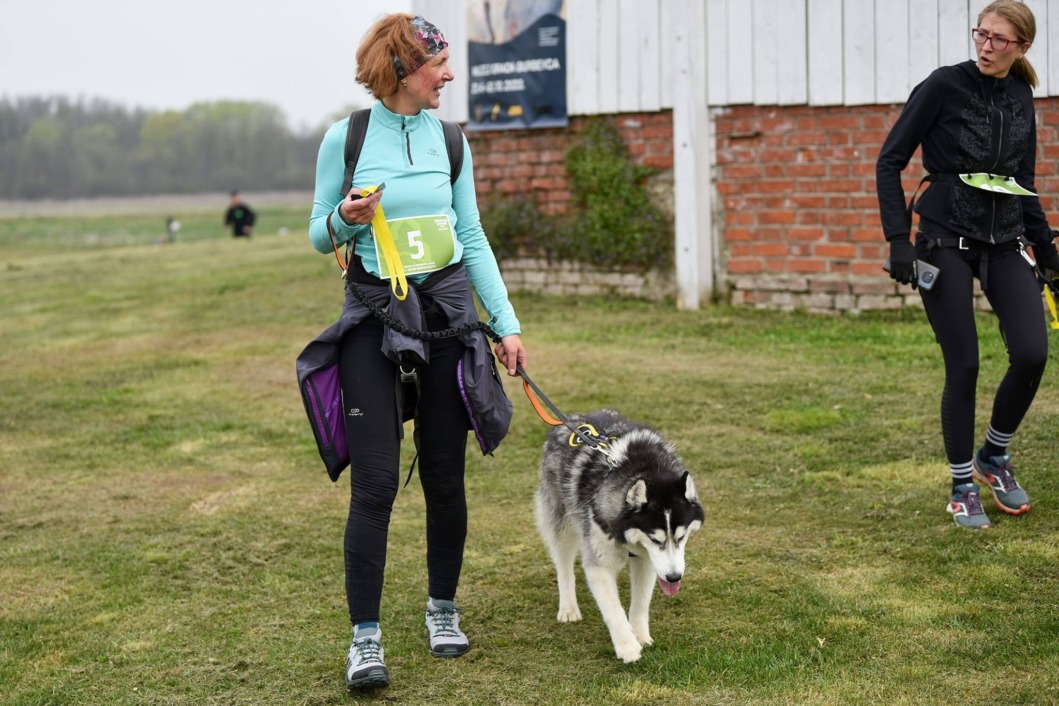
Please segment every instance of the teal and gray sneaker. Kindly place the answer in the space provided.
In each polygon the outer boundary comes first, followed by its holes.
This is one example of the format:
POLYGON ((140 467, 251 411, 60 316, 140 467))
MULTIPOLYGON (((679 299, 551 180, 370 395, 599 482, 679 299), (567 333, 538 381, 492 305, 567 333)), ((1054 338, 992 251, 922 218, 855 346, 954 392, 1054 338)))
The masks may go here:
POLYGON ((1015 479, 1014 470, 1010 462, 1010 457, 1007 453, 987 459, 982 457, 982 453, 980 449, 975 455, 973 461, 973 478, 989 488, 998 507, 1007 514, 1020 515, 1030 510, 1030 500, 1026 492, 1015 479))
POLYGON ((381 642, 381 628, 357 634, 349 649, 346 666, 345 682, 349 689, 387 687, 390 682, 388 671, 384 663, 384 654, 381 642))
POLYGON ((973 529, 985 529, 990 528, 991 524, 982 506, 979 491, 979 486, 973 483, 968 483, 955 486, 946 511, 952 514, 955 522, 958 526, 973 529))
POLYGON ((452 601, 448 601, 429 599, 425 619, 432 654, 437 657, 459 657, 469 650, 469 642, 467 637, 459 628, 459 611, 452 601))

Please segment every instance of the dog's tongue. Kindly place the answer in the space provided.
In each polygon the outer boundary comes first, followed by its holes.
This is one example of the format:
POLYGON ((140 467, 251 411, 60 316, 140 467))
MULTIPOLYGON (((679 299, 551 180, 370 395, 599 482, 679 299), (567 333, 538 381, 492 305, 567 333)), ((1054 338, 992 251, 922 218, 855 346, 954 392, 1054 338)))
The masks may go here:
POLYGON ((672 582, 668 582, 658 577, 658 584, 665 595, 670 596, 675 596, 678 592, 680 588, 680 581, 672 582))

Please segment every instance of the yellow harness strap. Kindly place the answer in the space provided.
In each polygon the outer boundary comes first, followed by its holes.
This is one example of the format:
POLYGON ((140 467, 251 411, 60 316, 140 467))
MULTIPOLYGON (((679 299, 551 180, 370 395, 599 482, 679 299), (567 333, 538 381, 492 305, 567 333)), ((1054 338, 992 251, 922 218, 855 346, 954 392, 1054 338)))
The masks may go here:
MULTIPOLYGON (((379 243, 390 272, 394 273, 391 284, 395 296, 402 301, 407 297, 408 288, 406 276, 383 210, 380 204, 371 222, 375 235, 379 243)), ((348 277, 348 266, 342 257, 337 244, 329 215, 326 222, 329 234, 336 256, 343 273, 343 278, 348 277)), ((367 196, 378 190, 378 186, 365 188, 361 191, 362 196, 367 196)))
MULTIPOLYGON (((577 427, 578 430, 590 436, 592 439, 597 440, 598 446, 603 449, 609 448, 607 444, 599 440, 601 436, 594 426, 585 422, 577 427)), ((576 433, 572 432, 569 438, 568 443, 572 448, 583 444, 583 442, 576 433)))
POLYGON ((1052 318, 1049 326, 1053 329, 1059 329, 1059 312, 1057 312, 1057 308, 1056 301, 1050 286, 1046 285, 1044 288, 1044 292, 1047 305, 1052 318))
MULTIPOLYGON (((380 203, 371 222, 371 226, 391 276, 391 284, 392 290, 397 299, 403 301, 408 295, 408 284, 404 269, 391 232, 387 223, 383 209, 380 203)), ((368 196, 376 191, 377 187, 366 187, 361 192, 362 196, 368 196)))

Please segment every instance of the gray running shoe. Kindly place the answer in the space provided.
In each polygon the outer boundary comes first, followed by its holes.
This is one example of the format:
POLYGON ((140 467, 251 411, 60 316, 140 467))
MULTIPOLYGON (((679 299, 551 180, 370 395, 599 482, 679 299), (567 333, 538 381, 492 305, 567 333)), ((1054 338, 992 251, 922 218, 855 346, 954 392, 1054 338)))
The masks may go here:
POLYGON ((384 653, 381 641, 381 628, 357 637, 351 644, 347 659, 345 681, 349 689, 360 688, 387 687, 390 682, 388 671, 384 663, 384 653))
POLYGON ((986 529, 992 527, 989 519, 985 513, 981 503, 978 484, 968 483, 956 486, 948 504, 947 510, 952 516, 958 526, 974 529, 986 529))
POLYGON ((1015 479, 1014 470, 1010 462, 1010 455, 1004 454, 985 459, 981 455, 981 449, 975 455, 973 461, 973 478, 990 488, 996 504, 1003 512, 1013 515, 1020 515, 1030 510, 1030 501, 1028 495, 1015 479))
POLYGON ((428 602, 425 620, 432 654, 437 657, 459 657, 469 650, 469 642, 467 636, 459 629, 459 611, 451 601, 436 601, 432 599, 428 602))

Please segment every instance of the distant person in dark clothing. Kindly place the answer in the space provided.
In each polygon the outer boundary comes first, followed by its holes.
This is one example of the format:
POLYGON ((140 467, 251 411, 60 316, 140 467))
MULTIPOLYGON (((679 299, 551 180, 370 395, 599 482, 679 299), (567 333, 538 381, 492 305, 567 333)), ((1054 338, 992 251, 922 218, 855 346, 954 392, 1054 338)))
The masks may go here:
POLYGON ((226 227, 231 227, 233 237, 250 237, 252 233, 252 228, 255 222, 256 214, 249 206, 242 202, 239 191, 232 191, 230 205, 226 212, 224 223, 226 227))

